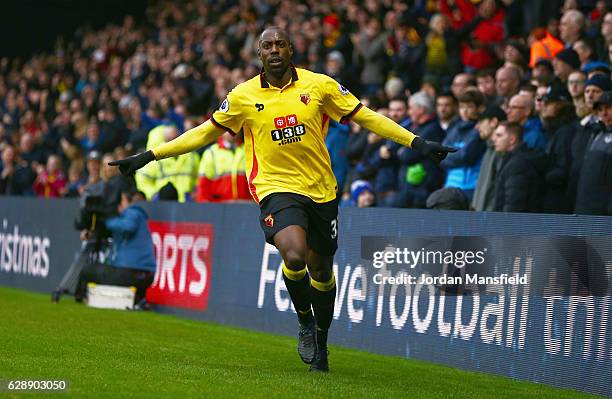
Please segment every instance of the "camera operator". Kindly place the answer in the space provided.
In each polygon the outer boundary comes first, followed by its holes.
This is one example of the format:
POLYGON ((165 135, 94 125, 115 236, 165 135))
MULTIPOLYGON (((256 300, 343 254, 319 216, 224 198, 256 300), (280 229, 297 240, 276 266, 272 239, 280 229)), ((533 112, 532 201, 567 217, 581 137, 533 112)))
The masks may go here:
MULTIPOLYGON (((152 238, 147 223, 148 216, 140 206, 133 204, 133 196, 138 193, 131 191, 121 191, 121 200, 118 206, 119 215, 105 220, 105 226, 112 236, 112 248, 109 255, 104 264, 97 262, 91 263, 85 266, 80 275, 77 291, 77 296, 82 298, 88 282, 111 285, 126 286, 133 286, 137 287, 136 303, 140 302, 144 297, 146 290, 153 281, 156 268, 152 238)), ((84 239, 88 239, 91 233, 89 230, 83 230, 80 235, 84 239)))
POLYGON ((52 293, 52 302, 59 302, 61 295, 67 293, 74 293, 76 301, 81 302, 86 292, 86 286, 80 277, 85 266, 98 264, 99 262, 109 250, 111 243, 109 239, 112 235, 106 225, 106 220, 118 215, 117 211, 122 199, 122 193, 133 193, 136 188, 133 179, 120 174, 115 167, 108 166, 108 162, 114 160, 113 154, 105 154, 102 158, 100 174, 101 180, 94 182, 85 186, 80 196, 80 210, 75 222, 75 228, 81 232, 82 247, 78 256, 74 261, 56 289, 52 293))

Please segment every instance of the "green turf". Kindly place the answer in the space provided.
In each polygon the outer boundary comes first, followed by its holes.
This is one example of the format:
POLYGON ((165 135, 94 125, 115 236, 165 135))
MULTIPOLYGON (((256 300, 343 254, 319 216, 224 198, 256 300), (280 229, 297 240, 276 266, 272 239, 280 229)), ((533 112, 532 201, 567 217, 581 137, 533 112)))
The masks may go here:
MULTIPOLYGON (((330 352, 332 373, 326 375, 310 374, 297 356, 295 339, 147 312, 132 312, 91 309, 66 298, 58 305, 50 304, 49 296, 0 287, 0 378, 67 379, 70 383, 68 394, 73 397, 140 397, 144 398, 225 397, 286 397, 307 398, 311 397, 452 398, 558 398, 591 397, 578 392, 518 381, 491 375, 462 371, 429 363, 373 354, 332 346, 330 352)), ((65 397, 65 394, 22 393, 13 397, 65 397)))

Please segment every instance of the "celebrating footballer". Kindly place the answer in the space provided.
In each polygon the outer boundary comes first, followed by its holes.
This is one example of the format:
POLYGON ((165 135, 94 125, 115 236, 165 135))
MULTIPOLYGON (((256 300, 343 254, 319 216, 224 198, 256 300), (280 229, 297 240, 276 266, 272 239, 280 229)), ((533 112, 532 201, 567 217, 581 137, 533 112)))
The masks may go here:
POLYGON ((278 249, 283 259, 283 277, 299 320, 298 352, 303 362, 310 364, 310 371, 329 372, 327 342, 328 332, 333 318, 336 287, 332 266, 338 238, 338 213, 337 186, 324 140, 331 119, 345 123, 351 120, 368 130, 419 152, 423 156, 439 161, 455 149, 424 140, 385 117, 364 106, 345 88, 329 76, 294 67, 291 62, 293 48, 287 33, 278 27, 269 27, 259 36, 258 55, 264 67, 259 75, 235 87, 208 121, 190 130, 173 140, 148 151, 110 163, 118 166, 123 174, 131 174, 151 161, 172 157, 195 150, 214 141, 225 131, 235 134, 243 130, 246 149, 246 173, 251 194, 261 208, 260 223, 267 241, 278 249))

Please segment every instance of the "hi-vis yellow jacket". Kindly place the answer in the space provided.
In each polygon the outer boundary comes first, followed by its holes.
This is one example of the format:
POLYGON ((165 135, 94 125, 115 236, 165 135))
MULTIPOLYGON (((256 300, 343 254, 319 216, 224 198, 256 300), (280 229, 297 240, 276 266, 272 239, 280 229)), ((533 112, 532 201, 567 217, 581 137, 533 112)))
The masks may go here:
MULTIPOLYGON (((136 172, 135 178, 138 189, 145 193, 149 201, 165 185, 169 182, 173 184, 178 193, 180 202, 184 202, 193 192, 196 186, 200 158, 196 152, 191 152, 175 157, 171 157, 158 162, 152 162, 136 172)), ((151 130, 149 134, 149 139, 147 145, 147 149, 157 146, 164 141, 163 136, 163 132, 168 126, 161 125, 151 130)))

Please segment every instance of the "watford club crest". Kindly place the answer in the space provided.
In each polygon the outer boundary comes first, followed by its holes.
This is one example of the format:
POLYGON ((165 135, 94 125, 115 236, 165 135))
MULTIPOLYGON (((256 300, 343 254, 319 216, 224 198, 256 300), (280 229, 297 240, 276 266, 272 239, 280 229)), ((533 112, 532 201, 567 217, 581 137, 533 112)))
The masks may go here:
POLYGON ((309 94, 300 94, 300 98, 301 102, 302 102, 306 105, 308 105, 311 99, 309 94))
POLYGON ((265 223, 267 227, 272 228, 274 223, 274 219, 272 215, 273 214, 269 214, 264 220, 265 223))

